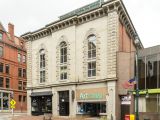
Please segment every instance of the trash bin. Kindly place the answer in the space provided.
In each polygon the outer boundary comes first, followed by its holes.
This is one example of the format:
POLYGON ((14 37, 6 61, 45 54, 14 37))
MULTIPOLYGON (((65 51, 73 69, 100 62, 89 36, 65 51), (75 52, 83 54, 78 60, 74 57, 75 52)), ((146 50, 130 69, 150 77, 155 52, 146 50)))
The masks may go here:
POLYGON ((134 114, 130 114, 130 120, 135 120, 135 115, 134 114))
POLYGON ((130 120, 130 115, 125 115, 125 120, 130 120))

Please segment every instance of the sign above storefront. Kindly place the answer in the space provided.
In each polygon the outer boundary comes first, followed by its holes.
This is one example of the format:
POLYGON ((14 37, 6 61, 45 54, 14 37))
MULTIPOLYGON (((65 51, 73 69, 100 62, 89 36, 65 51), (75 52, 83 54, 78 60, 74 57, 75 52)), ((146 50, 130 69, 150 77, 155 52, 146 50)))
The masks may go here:
POLYGON ((79 100, 101 100, 105 101, 106 99, 107 90, 104 86, 104 88, 98 88, 84 89, 80 89, 76 91, 76 99, 79 100))
POLYGON ((81 100, 92 99, 102 99, 103 98, 103 94, 101 93, 82 93, 81 92, 80 97, 81 100))

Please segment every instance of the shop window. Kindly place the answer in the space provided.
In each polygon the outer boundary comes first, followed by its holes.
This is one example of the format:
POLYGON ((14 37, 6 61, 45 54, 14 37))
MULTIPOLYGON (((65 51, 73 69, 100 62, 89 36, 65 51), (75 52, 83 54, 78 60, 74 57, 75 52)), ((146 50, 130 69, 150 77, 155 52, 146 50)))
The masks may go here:
POLYGON ((4 56, 3 55, 3 47, 0 46, 0 57, 4 56))
POLYGON ((3 110, 8 110, 9 108, 9 93, 3 93, 3 110))
POLYGON ((5 70, 6 74, 9 74, 9 65, 5 65, 5 70))
POLYGON ((22 54, 18 53, 18 62, 21 62, 21 55, 22 54))
POLYGON ((6 88, 10 88, 10 79, 8 78, 6 78, 6 88))
POLYGON ((22 100, 22 95, 19 95, 19 99, 18 99, 20 103, 22 100))
POLYGON ((66 80, 67 78, 67 46, 66 42, 62 41, 64 42, 61 42, 60 47, 60 80, 66 80))
POLYGON ((22 90, 22 81, 19 81, 18 84, 18 90, 22 90))
POLYGON ((0 72, 4 73, 3 72, 3 63, 0 63, 0 72))
POLYGON ((3 35, 4 34, 0 33, 0 40, 3 40, 3 35))
POLYGON ((160 95, 158 94, 156 94, 152 95, 154 94, 148 96, 150 97, 146 99, 146 112, 156 112, 160 111, 159 104, 160 106, 160 100, 159 102, 160 98, 160 95))
POLYGON ((77 112, 83 114, 89 114, 95 116, 99 116, 100 113, 106 113, 106 103, 104 102, 91 103, 83 102, 79 102, 77 108, 77 112))
POLYGON ((88 77, 91 77, 96 76, 96 36, 94 35, 90 35, 88 38, 88 77))
POLYGON ((21 77, 22 77, 22 68, 18 68, 18 76, 21 77))
POLYGON ((46 82, 45 81, 45 73, 46 75, 45 70, 45 51, 46 50, 42 49, 40 51, 40 83, 46 82))
POLYGON ((23 69, 23 78, 26 78, 26 69, 23 69))
POLYGON ((3 77, 0 77, 0 87, 3 87, 3 77))

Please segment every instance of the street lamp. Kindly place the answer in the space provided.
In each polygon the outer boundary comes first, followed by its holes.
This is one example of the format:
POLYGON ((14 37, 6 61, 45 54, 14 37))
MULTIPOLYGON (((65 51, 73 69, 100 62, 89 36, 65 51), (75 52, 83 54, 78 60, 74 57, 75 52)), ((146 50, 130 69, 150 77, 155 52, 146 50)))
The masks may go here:
POLYGON ((135 96, 136 102, 136 120, 139 120, 139 108, 138 110, 139 104, 139 84, 138 71, 138 54, 139 50, 138 52, 140 42, 138 38, 138 35, 137 37, 136 35, 135 39, 134 43, 135 41, 136 51, 136 92, 135 90, 136 94, 135 96))

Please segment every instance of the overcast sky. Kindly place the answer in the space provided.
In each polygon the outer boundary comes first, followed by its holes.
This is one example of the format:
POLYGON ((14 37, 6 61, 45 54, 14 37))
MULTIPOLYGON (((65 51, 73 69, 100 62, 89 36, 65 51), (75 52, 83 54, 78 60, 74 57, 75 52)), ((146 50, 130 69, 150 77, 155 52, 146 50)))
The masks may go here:
MULTIPOLYGON (((0 0, 0 20, 3 24, 6 29, 7 29, 7 25, 9 21, 15 25, 15 34, 18 36, 29 31, 33 31, 42 27, 49 23, 54 21, 58 19, 58 17, 77 8, 81 7, 92 2, 97 1, 95 0, 0 0)), ((123 0, 124 3, 126 7, 134 25, 138 33, 144 47, 148 47, 158 45, 160 45, 160 37, 159 39, 160 31, 160 0, 123 0)))

